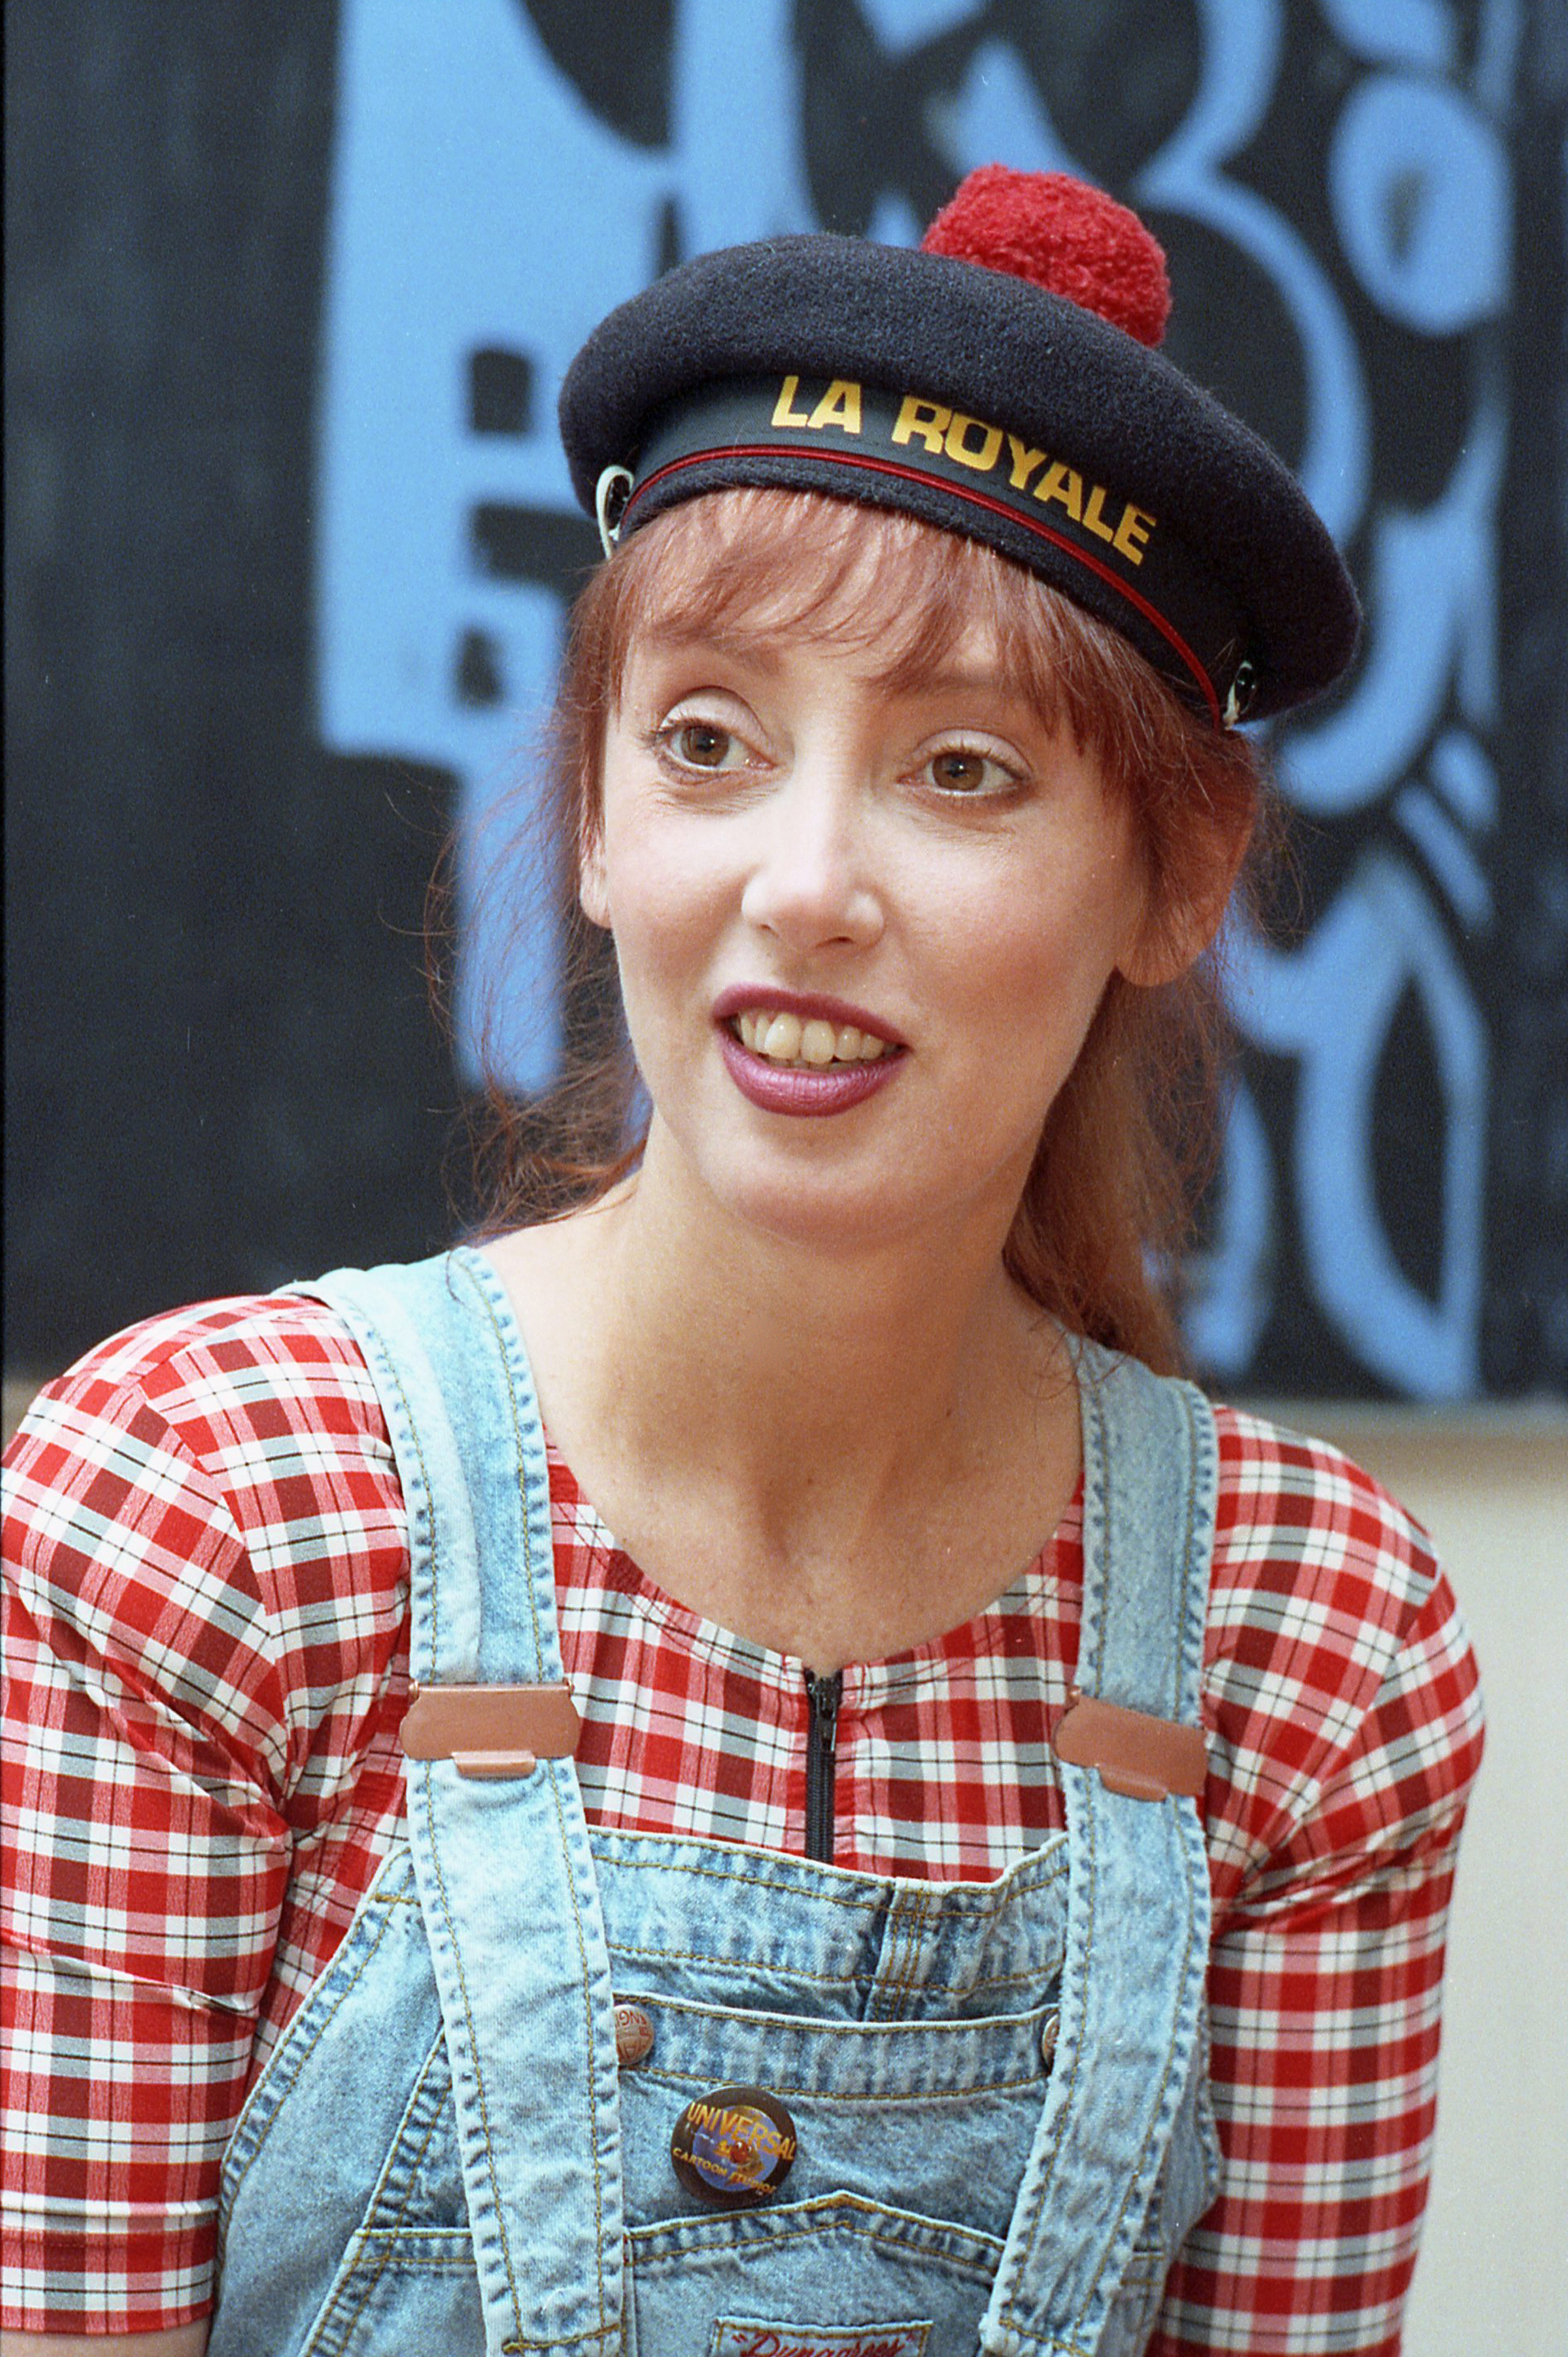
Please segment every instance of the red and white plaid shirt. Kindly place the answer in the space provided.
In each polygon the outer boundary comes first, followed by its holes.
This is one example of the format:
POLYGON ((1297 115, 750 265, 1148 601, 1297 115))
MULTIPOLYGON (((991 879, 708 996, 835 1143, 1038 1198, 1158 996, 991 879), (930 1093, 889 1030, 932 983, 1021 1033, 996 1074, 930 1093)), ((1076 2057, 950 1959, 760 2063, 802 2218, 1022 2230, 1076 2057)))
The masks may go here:
MULTIPOLYGON (((337 1946, 395 1830, 404 1797, 398 1736, 409 1683, 404 1511, 381 1411, 360 1353, 333 1312, 297 1297, 224 1302, 149 1321, 99 1347, 38 1400, 7 1455, 3 1934, 10 2034, 4 2086, 4 2321, 21 2329, 137 2331, 180 2323, 211 2306, 219 2164, 249 2081, 337 1946)), ((1475 1665, 1448 1588, 1419 1531, 1375 1483, 1326 1446, 1221 1410, 1221 1474, 1203 1690, 1211 1760, 1205 1804, 1216 1910, 1209 1982, 1223 2191, 1174 2269, 1155 2352, 1394 2352, 1424 2195, 1433 2122, 1443 1940, 1456 1837, 1482 1739, 1475 1665)), ((905 1657, 845 1670, 839 1727, 837 1858, 846 1866, 936 1879, 993 1878, 1064 1822, 1047 1732, 1066 1702, 1078 1645, 1082 1548, 1077 1501, 1040 1558, 989 1611, 905 1657)), ((563 1652, 585 1724, 577 1762, 591 1821, 800 1852, 808 1706, 800 1667, 703 1622, 644 1582, 554 1457, 551 1464, 563 1652)))

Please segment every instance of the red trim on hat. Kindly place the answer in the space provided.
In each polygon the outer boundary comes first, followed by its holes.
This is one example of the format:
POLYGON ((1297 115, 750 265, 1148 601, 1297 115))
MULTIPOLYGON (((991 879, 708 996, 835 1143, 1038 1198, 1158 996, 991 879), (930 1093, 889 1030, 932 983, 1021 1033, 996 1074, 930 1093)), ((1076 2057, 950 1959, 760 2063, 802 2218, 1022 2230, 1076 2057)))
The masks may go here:
POLYGON ((1215 688, 1197 656, 1159 610, 1101 561, 1050 527, 987 495, 896 462, 858 453, 798 449, 772 443, 757 447, 729 445, 670 460, 635 487, 625 513, 650 486, 680 470, 717 458, 797 456, 832 466, 859 467, 941 490, 1035 532, 1101 577, 1135 607, 1174 649, 1200 685, 1216 729, 1225 725, 1215 688))

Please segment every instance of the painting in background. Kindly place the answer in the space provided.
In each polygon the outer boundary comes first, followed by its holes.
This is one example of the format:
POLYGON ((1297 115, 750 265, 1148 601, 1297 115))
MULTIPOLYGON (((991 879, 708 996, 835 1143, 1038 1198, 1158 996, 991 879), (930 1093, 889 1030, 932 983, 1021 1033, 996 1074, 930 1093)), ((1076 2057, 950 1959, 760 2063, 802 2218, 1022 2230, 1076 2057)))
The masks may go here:
POLYGON ((31 1361, 46 1365, 134 1309, 439 1242, 440 1120, 476 1083, 480 1032, 518 1094, 546 1095, 574 1009, 559 989, 559 879, 512 843, 526 827, 566 604, 597 543, 572 501, 553 419, 564 368, 602 313, 687 253, 786 231, 826 229, 910 242, 966 169, 985 160, 1084 174, 1140 210, 1168 249, 1176 305, 1166 349, 1282 449, 1352 560, 1368 608, 1361 660, 1336 699, 1273 737, 1298 850, 1273 925, 1231 941, 1232 1006, 1248 1049, 1193 1287, 1188 1339, 1227 1391, 1462 1399, 1561 1387, 1568 1362, 1568 705, 1564 691, 1563 102, 1568 36, 1539 0, 341 0, 340 7, 193 13, 155 41, 133 11, 88 1, 160 135, 138 148, 87 31, 25 9, 23 164, 31 163, 13 397, 19 425, 16 829, 33 865, 19 913, 21 1149, 8 1148, 14 1302, 31 1361), (418 890, 445 824, 457 826, 451 1049, 416 1028, 418 890), (95 1189, 83 1171, 82 1056, 125 1113, 95 1189), (67 108, 89 155, 74 184, 44 186, 46 134, 67 108), (148 960, 167 969, 175 1000, 137 1025, 148 960), (93 892, 58 873, 75 830, 93 892), (82 492, 83 467, 111 484, 107 517, 82 492), (50 944, 67 958, 65 1005, 47 984, 50 944), (111 1228, 130 1267, 91 1269, 111 1228), (187 90, 184 162, 170 81, 187 90), (158 175, 180 200, 156 221, 158 175))

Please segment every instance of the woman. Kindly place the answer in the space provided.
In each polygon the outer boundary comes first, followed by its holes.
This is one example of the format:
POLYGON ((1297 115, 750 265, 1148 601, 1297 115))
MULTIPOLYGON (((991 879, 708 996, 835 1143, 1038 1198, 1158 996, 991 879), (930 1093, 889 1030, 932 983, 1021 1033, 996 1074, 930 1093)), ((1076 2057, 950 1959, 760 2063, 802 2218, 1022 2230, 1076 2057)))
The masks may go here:
POLYGON ((1150 1254, 1171 1242, 1213 986, 1203 966, 1257 818, 1256 758, 1233 724, 1318 693, 1350 657, 1356 606, 1335 552, 1279 462, 1153 353, 1166 302, 1159 252, 1130 214, 1069 181, 974 174, 915 255, 839 240, 784 240, 692 263, 611 317, 578 358, 562 399, 568 454, 608 556, 577 610, 560 709, 562 813, 586 920, 613 937, 647 1137, 590 1174, 575 1211, 424 1264, 175 1314, 105 1343, 39 1401, 13 1452, 16 2047, 18 2350, 93 2328, 157 2350, 947 2352, 1395 2349, 1425 2187, 1444 1908, 1480 1733, 1473 1665, 1444 1579, 1400 1509, 1331 1450, 1208 1404, 1183 1383, 1150 1254))

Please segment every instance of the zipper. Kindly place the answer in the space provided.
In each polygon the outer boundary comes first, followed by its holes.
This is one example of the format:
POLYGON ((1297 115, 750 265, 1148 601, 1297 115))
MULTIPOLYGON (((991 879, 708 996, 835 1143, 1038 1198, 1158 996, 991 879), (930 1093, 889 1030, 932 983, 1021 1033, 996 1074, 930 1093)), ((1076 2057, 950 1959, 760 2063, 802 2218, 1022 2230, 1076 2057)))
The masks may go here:
POLYGON ((805 1674, 809 1716, 806 1763, 805 1857, 814 1861, 832 1863, 834 1851, 835 1812, 834 1803, 837 1717, 843 1685, 842 1670, 820 1678, 808 1670, 805 1674))

